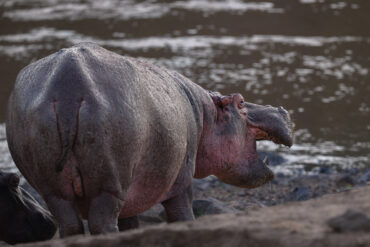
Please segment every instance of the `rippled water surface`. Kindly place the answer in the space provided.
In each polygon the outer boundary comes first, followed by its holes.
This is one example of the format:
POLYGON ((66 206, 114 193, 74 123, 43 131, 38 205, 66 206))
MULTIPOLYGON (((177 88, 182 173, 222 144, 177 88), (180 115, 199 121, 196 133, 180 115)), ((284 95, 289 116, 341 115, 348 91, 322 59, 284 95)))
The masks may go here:
MULTIPOLYGON (((273 169, 294 174, 313 169, 322 165, 330 165, 340 168, 369 166, 370 131, 370 1, 296 0, 257 1, 253 2, 237 0, 217 1, 208 0, 172 1, 88 0, 80 1, 40 0, 10 0, 0 2, 0 69, 1 73, 0 96, 0 123, 5 121, 5 106, 17 74, 22 67, 59 49, 83 41, 92 41, 118 53, 147 59, 152 62, 178 71, 207 89, 217 90, 225 94, 240 91, 248 101, 262 104, 281 105, 290 110, 296 124, 296 143, 290 150, 265 142, 259 143, 260 149, 273 150, 283 155, 286 163, 273 169)), ((4 126, 0 124, 0 153, 7 152, 4 137, 4 126)), ((11 159, 6 155, 0 155, 0 166, 10 167, 11 159)))

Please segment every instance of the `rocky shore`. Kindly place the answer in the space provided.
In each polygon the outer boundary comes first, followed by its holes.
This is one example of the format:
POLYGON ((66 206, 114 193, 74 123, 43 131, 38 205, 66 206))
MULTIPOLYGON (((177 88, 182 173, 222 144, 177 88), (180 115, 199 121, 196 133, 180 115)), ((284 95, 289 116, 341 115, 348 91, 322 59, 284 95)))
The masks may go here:
POLYGON ((135 246, 203 246, 275 246, 334 246, 338 247, 363 246, 370 246, 370 184, 346 191, 327 195, 306 201, 292 202, 270 207, 249 207, 246 211, 200 217, 194 222, 175 223, 171 224, 161 223, 154 226, 149 226, 121 233, 97 236, 77 236, 64 239, 56 239, 40 243, 34 243, 26 246, 135 246))
MULTIPOLYGON (((333 170, 329 167, 324 167, 315 174, 311 175, 306 174, 296 177, 286 176, 282 174, 277 174, 271 182, 263 186, 253 189, 244 189, 223 183, 214 176, 210 176, 204 179, 193 179, 193 185, 194 193, 193 210, 196 218, 206 215, 234 213, 241 213, 260 208, 268 207, 295 201, 303 201, 320 197, 326 194, 331 194, 344 191, 348 191, 370 183, 370 169, 360 170, 355 169, 343 171, 339 173, 333 170)), ((160 205, 156 205, 139 216, 140 226, 155 225, 166 222, 164 208, 160 205)), ((23 188, 30 192, 43 206, 46 206, 39 194, 26 182, 23 184, 23 188)))
POLYGON ((292 177, 281 174, 276 174, 275 178, 269 183, 263 186, 253 189, 244 189, 222 183, 216 178, 212 176, 202 180, 194 180, 195 199, 214 198, 221 201, 234 208, 243 211, 251 207, 260 207, 271 206, 293 201, 302 201, 319 197, 325 194, 344 191, 352 189, 370 182, 370 169, 360 170, 354 169, 338 172, 334 171, 329 167, 322 167, 322 169, 316 173, 310 175, 306 174, 292 177))
MULTIPOLYGON (((170 224, 165 224, 165 213, 161 206, 157 205, 139 216, 140 224, 140 229, 118 234, 103 236, 79 236, 61 240, 56 236, 53 240, 31 246, 160 246, 243 246, 247 245, 260 246, 370 246, 370 170, 350 170, 339 173, 324 167, 316 174, 297 177, 291 177, 278 174, 272 182, 264 186, 254 189, 244 189, 224 184, 215 177, 211 176, 201 180, 194 180, 194 198, 193 209, 197 220, 193 222, 170 224)), ((24 188, 32 192, 32 188, 25 183, 24 188)))
MULTIPOLYGON (((122 246, 152 246, 243 246, 251 244, 253 246, 292 246, 296 243, 300 246, 370 246, 370 218, 370 169, 361 170, 353 169, 339 172, 323 165, 318 172, 293 177, 277 173, 275 177, 270 183, 255 189, 243 189, 222 183, 216 177, 212 176, 200 180, 194 179, 193 183, 194 191, 194 199, 193 208, 195 215, 198 219, 194 222, 170 224, 165 224, 165 214, 162 206, 157 205, 139 216, 140 229, 118 234, 96 237, 87 235, 74 237, 62 240, 56 235, 53 240, 37 244, 33 243, 27 246, 122 246), (351 232, 348 232, 348 225, 351 232)), ((43 203, 42 199, 30 185, 24 183, 23 188, 32 193, 37 200, 43 203)), ((0 242, 0 246, 5 244, 0 242)))

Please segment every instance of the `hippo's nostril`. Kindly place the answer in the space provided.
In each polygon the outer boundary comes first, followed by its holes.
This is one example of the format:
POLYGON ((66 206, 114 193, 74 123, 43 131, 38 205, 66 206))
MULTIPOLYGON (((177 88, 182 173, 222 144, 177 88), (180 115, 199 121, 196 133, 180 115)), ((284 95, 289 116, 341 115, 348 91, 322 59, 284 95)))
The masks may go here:
POLYGON ((287 113, 287 111, 282 107, 280 106, 277 108, 280 113, 288 114, 287 113))

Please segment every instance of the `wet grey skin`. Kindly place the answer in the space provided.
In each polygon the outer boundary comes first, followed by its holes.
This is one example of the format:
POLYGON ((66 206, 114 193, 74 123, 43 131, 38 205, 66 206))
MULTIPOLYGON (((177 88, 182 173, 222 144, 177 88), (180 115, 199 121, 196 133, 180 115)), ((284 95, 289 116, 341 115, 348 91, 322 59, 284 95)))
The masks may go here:
POLYGON ((55 223, 52 218, 51 214, 46 210, 26 191, 19 186, 19 177, 14 173, 0 172, 0 240, 4 241, 9 244, 26 243, 51 239, 54 235, 57 228, 55 223))
POLYGON ((269 140, 289 146, 292 146, 292 126, 288 112, 281 108, 253 105, 245 102, 240 93, 224 96, 219 93, 207 91, 178 73, 132 58, 118 55, 92 43, 82 43, 55 53, 25 67, 19 74, 8 104, 6 126, 8 145, 15 163, 28 182, 41 194, 58 223, 61 237, 84 233, 81 217, 88 220, 89 230, 93 235, 130 229, 138 226, 137 215, 158 203, 163 204, 169 222, 194 219, 192 208, 192 179, 205 177, 213 174, 223 181, 241 187, 253 188, 264 184, 273 178, 273 173, 258 156, 256 149, 256 140, 269 140))

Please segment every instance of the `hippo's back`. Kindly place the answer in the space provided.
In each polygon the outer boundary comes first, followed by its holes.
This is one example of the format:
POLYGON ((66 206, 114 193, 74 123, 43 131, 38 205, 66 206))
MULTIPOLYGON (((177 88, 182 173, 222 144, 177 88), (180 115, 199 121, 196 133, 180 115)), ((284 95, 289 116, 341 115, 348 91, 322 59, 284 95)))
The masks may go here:
POLYGON ((190 133, 197 132, 197 124, 194 118, 191 104, 183 91, 184 84, 180 81, 185 80, 177 74, 152 66, 131 58, 120 56, 93 44, 81 44, 70 48, 64 49, 24 68, 18 76, 14 90, 9 101, 7 120, 7 135, 10 149, 16 164, 27 179, 46 197, 51 194, 70 200, 77 197, 90 198, 104 190, 122 198, 127 190, 129 198, 125 201, 137 201, 141 203, 130 207, 146 207, 167 192, 176 178, 187 152, 190 133))

